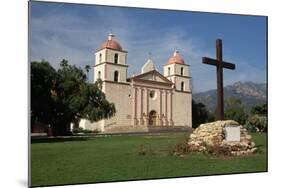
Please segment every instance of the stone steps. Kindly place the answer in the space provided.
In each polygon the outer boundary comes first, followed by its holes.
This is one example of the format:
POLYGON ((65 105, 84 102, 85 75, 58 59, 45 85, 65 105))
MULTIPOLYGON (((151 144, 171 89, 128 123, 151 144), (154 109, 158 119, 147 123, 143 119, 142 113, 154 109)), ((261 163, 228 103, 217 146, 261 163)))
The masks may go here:
POLYGON ((147 132, 147 127, 143 126, 111 126, 113 127, 109 127, 105 128, 105 131, 103 132, 108 133, 126 133, 141 132, 147 132))
POLYGON ((137 132, 149 132, 153 133, 178 132, 187 132, 191 133, 193 130, 192 128, 185 126, 110 126, 105 129, 105 133, 120 133, 137 132))
POLYGON ((185 126, 148 126, 148 132, 190 132, 190 134, 193 130, 192 128, 185 126))

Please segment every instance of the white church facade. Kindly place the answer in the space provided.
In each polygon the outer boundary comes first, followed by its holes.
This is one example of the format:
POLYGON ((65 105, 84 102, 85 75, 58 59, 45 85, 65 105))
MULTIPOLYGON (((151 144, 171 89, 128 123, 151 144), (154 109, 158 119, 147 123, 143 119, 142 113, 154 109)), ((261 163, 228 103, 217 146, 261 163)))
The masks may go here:
POLYGON ((95 65, 93 66, 94 76, 94 82, 101 78, 102 84, 102 91, 105 93, 107 100, 115 104, 116 114, 111 118, 92 123, 86 119, 82 119, 78 126, 88 130, 97 130, 101 132, 147 132, 151 129, 156 128, 160 129, 175 128, 192 128, 192 93, 190 85, 189 65, 187 65, 177 50, 163 66, 163 75, 157 71, 153 62, 150 57, 143 66, 140 74, 129 77, 127 74, 129 66, 127 62, 127 56, 128 52, 122 49, 121 45, 117 42, 112 34, 109 34, 108 38, 95 53, 95 65))

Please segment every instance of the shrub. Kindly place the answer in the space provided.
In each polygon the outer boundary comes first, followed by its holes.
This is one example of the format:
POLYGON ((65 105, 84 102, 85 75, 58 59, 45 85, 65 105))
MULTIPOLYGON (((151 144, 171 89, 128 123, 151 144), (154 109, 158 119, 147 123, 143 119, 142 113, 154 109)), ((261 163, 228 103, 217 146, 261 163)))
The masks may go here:
POLYGON ((196 103, 193 99, 192 102, 192 126, 193 128, 197 128, 200 124, 208 122, 211 122, 215 120, 215 119, 214 115, 207 110, 206 106, 202 103, 196 103))
POLYGON ((156 153, 152 150, 151 146, 145 147, 144 145, 140 145, 138 149, 138 153, 137 151, 138 155, 152 155, 156 153))
POLYGON ((225 118, 227 119, 231 119, 236 121, 243 125, 244 125, 248 117, 248 115, 245 110, 244 105, 242 103, 241 99, 234 97, 229 97, 225 102, 225 118))
POLYGON ((242 126, 246 129, 247 129, 248 132, 252 132, 253 133, 257 132, 257 130, 255 126, 254 126, 247 120, 245 124, 242 126))
POLYGON ((86 133, 84 134, 91 133, 99 133, 100 131, 96 129, 94 130, 87 130, 80 127, 76 128, 74 128, 73 131, 73 133, 86 133))
POLYGON ((93 130, 84 130, 83 133, 97 133, 101 132, 97 129, 93 130))
POLYGON ((140 145, 140 146, 138 150, 138 155, 146 155, 147 152, 146 151, 143 145, 140 145))
POLYGON ((75 133, 83 133, 84 129, 81 127, 77 127, 75 128, 74 128, 72 132, 75 133))
POLYGON ((247 113, 245 112, 243 107, 239 107, 241 108, 231 109, 226 109, 225 112, 225 118, 227 119, 231 119, 236 121, 243 125, 244 124, 245 124, 248 117, 247 113))
POLYGON ((267 117, 265 116, 256 115, 252 115, 249 119, 248 117, 248 121, 247 123, 254 127, 255 127, 258 132, 267 132, 267 117))
POLYGON ((252 107, 251 112, 252 114, 267 116, 268 111, 267 108, 267 104, 262 104, 264 105, 256 105, 252 107))
POLYGON ((205 154, 216 156, 230 156, 231 154, 230 150, 226 147, 222 147, 218 145, 213 145, 215 146, 206 146, 206 149, 205 154))
POLYGON ((174 153, 177 154, 185 154, 189 153, 190 150, 189 149, 188 145, 185 143, 178 143, 176 146, 174 153))

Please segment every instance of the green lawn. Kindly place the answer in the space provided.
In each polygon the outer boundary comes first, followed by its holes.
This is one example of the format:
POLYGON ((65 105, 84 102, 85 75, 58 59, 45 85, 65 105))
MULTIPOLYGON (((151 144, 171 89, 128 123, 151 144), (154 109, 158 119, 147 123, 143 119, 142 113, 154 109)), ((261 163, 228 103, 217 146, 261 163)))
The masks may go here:
POLYGON ((210 157, 199 154, 189 155, 185 157, 171 156, 168 151, 178 143, 184 141, 187 137, 182 133, 168 135, 164 134, 159 136, 116 136, 88 138, 56 139, 51 141, 36 141, 31 144, 31 180, 32 186, 86 183, 127 180, 174 177, 232 173, 251 172, 267 171, 266 134, 252 134, 254 140, 260 151, 253 156, 244 157, 222 158, 218 158, 210 157), (141 145, 157 152, 146 155, 138 155, 141 145))

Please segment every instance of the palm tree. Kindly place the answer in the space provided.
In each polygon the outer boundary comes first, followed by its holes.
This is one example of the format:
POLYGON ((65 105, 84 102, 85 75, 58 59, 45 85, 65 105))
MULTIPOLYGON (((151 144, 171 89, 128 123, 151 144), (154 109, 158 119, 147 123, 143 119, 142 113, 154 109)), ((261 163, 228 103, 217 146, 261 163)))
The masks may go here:
POLYGON ((62 59, 61 63, 60 61, 60 66, 63 67, 67 67, 68 63, 68 61, 64 59, 62 59))
POLYGON ((90 65, 85 65, 85 71, 86 69, 88 83, 89 83, 89 79, 88 74, 90 69, 91 69, 90 65))

